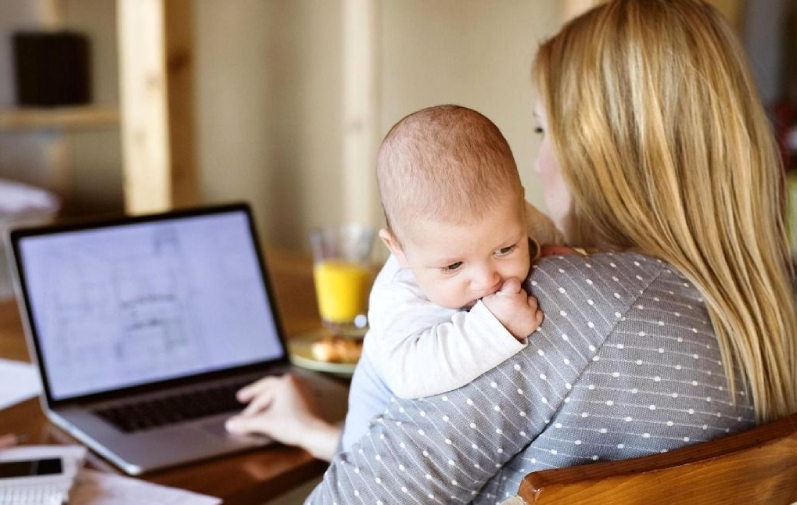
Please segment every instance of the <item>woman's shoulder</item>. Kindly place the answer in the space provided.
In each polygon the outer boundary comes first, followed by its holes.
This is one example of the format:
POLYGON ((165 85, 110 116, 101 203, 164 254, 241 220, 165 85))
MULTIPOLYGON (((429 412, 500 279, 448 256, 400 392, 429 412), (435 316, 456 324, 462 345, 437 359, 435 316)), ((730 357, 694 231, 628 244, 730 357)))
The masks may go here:
POLYGON ((626 285, 645 283, 645 275, 649 280, 662 273, 677 273, 671 265, 657 258, 634 252, 608 252, 588 255, 575 254, 545 257, 532 266, 530 279, 539 282, 547 280, 555 282, 575 278, 583 280, 588 278, 594 281, 609 281, 626 285))

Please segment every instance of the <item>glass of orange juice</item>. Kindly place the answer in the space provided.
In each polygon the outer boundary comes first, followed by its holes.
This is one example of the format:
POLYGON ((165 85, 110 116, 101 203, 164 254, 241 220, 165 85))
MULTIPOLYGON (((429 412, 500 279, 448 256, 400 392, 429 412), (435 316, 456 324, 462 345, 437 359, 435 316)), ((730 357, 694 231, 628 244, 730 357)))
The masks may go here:
POLYGON ((373 278, 373 271, 370 261, 370 253, 374 237, 374 231, 371 227, 355 224, 325 227, 313 229, 310 236, 314 260, 313 273, 320 315, 325 326, 335 334, 347 336, 362 336, 367 329, 367 308, 370 289, 373 278))

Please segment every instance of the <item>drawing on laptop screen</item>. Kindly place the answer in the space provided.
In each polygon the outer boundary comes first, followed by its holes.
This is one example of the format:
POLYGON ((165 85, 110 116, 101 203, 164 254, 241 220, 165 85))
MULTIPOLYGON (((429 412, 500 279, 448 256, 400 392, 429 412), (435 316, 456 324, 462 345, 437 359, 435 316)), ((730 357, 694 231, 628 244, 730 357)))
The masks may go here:
POLYGON ((31 312, 34 319, 53 398, 57 400, 283 357, 283 351, 269 304, 246 214, 240 211, 220 215, 198 216, 23 238, 20 244, 31 312))

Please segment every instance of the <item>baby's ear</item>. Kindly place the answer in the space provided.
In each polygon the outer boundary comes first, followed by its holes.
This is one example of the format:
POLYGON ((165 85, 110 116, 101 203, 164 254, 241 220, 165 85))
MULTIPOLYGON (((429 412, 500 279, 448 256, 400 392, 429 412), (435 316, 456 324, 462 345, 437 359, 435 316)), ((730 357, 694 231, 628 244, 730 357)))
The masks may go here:
POLYGON ((403 250, 398 240, 390 230, 384 228, 380 229, 378 234, 380 238, 393 255, 395 256, 398 261, 401 268, 409 268, 409 265, 403 250))

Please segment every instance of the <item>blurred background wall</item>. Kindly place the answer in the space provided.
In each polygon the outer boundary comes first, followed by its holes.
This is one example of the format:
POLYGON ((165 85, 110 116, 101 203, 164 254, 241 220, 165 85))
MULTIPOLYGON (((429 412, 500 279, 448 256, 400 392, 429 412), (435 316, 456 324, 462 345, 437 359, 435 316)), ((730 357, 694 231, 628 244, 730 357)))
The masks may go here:
MULTIPOLYGON (((194 39, 194 92, 196 152, 202 202, 246 200, 252 203, 263 240, 270 245, 285 248, 306 248, 309 228, 348 219, 344 204, 351 195, 351 174, 344 165, 344 70, 345 0, 192 0, 194 39)), ((530 65, 538 43, 558 30, 566 18, 586 8, 591 0, 374 0, 373 5, 374 46, 374 145, 399 118, 419 108, 442 103, 457 103, 477 109, 497 123, 513 148, 529 200, 544 208, 541 191, 532 163, 539 143, 533 129, 530 65)), ((68 181, 67 213, 83 215, 124 210, 122 162, 118 127, 66 131, 0 131, 0 176, 52 187, 53 165, 66 165, 68 181)), ((14 96, 9 39, 11 30, 57 24, 85 33, 91 39, 92 85, 95 103, 115 105, 119 103, 116 3, 110 0, 0 0, 0 110, 13 106, 14 96)), ((715 1, 743 33, 746 19, 754 19, 744 41, 755 50, 751 61, 769 101, 779 95, 781 31, 769 29, 777 14, 785 12, 790 0, 719 0, 715 1)), ((382 221, 372 178, 363 177, 364 192, 375 197, 367 205, 366 219, 378 224, 382 221)))

